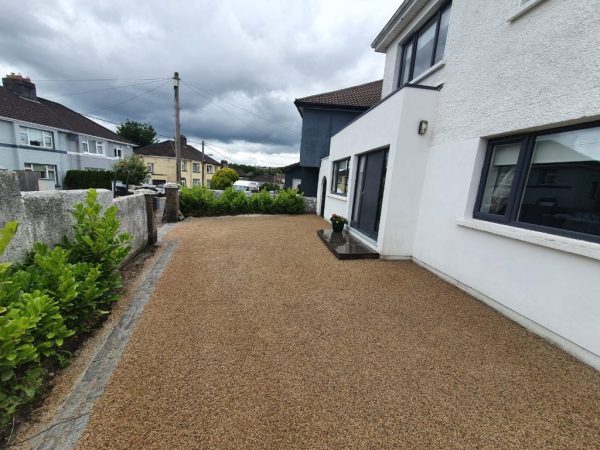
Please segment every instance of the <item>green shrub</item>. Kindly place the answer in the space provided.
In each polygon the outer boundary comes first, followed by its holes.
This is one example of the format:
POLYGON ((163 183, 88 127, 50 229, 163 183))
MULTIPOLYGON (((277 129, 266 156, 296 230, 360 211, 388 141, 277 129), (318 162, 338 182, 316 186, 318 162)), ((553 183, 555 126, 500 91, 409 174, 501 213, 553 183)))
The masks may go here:
MULTIPOLYGON (((61 349, 66 339, 89 330, 98 323, 100 317, 116 298, 116 290, 122 283, 117 269, 129 252, 131 236, 119 232, 116 207, 108 208, 103 214, 97 200, 97 191, 89 190, 85 203, 76 205, 73 214, 75 221, 75 237, 73 241, 64 240, 63 247, 59 246, 51 249, 45 244, 36 243, 27 261, 19 265, 0 263, 0 427, 8 424, 19 407, 31 401, 39 390, 46 376, 46 368, 64 364, 66 352, 61 349)), ((11 221, 0 232, 0 256, 17 230, 17 224, 11 221)))
POLYGON ((262 190, 257 193, 249 197, 249 208, 252 213, 261 214, 273 214, 275 211, 274 204, 274 200, 270 193, 266 190, 262 190))
POLYGON ((230 215, 244 214, 248 213, 248 197, 245 192, 237 191, 232 188, 227 188, 220 196, 217 201, 218 208, 221 214, 230 215))
POLYGON ((211 189, 224 190, 231 186, 240 178, 236 171, 228 167, 223 167, 215 172, 211 180, 211 189))
POLYGON ((114 179, 114 172, 102 170, 68 170, 64 179, 64 185, 66 189, 87 189, 91 188, 112 190, 112 183, 114 179))
POLYGON ((217 201, 213 191, 201 186, 196 186, 192 188, 183 187, 180 191, 180 209, 185 215, 198 216, 205 216, 216 215, 217 201))
POLYGON ((98 266, 101 273, 100 280, 107 292, 112 292, 121 287, 121 277, 117 270, 128 254, 131 248, 132 236, 127 233, 119 233, 120 224, 117 217, 118 209, 114 204, 102 214, 102 207, 97 201, 98 194, 94 189, 90 189, 84 203, 76 204, 72 213, 75 219, 74 232, 74 241, 63 240, 63 245, 69 252, 71 262, 86 262, 98 266))
POLYGON ((223 215, 252 214, 301 214, 304 210, 304 197, 291 189, 281 191, 274 197, 267 191, 263 190, 250 196, 243 192, 228 188, 218 197, 210 190, 200 186, 191 188, 182 188, 180 192, 180 207, 183 214, 197 217, 223 215))
POLYGON ((280 191, 276 196, 274 200, 274 208, 276 213, 287 214, 301 214, 304 210, 304 197, 296 191, 290 188, 285 190, 280 191))

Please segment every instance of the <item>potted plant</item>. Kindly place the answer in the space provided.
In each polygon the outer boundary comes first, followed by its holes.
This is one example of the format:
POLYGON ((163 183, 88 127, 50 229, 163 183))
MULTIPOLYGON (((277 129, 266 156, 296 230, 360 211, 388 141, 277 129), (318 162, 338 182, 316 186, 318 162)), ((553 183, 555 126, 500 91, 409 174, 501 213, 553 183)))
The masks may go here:
POLYGON ((341 233, 348 222, 348 221, 345 217, 335 214, 331 214, 333 215, 329 218, 332 224, 333 232, 341 233))

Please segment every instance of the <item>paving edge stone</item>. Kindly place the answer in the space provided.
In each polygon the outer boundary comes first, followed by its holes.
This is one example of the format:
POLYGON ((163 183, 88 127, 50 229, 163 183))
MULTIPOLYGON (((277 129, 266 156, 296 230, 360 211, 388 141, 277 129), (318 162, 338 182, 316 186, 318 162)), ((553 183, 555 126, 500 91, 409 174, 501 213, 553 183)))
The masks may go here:
POLYGON ((85 431, 95 404, 102 395, 112 375, 118 364, 145 306, 153 295, 156 285, 177 245, 177 241, 169 241, 164 243, 164 249, 134 294, 130 304, 118 323, 108 335, 96 354, 60 409, 52 422, 46 430, 27 442, 22 441, 28 448, 45 449, 73 449, 85 431))

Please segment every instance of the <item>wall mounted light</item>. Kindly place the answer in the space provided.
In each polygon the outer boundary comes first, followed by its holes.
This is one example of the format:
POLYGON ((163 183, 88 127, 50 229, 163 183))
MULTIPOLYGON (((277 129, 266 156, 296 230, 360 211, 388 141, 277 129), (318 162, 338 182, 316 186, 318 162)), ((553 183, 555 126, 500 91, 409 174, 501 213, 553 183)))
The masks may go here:
POLYGON ((428 121, 426 120, 421 120, 419 124, 418 134, 421 135, 423 135, 427 133, 428 127, 428 121))

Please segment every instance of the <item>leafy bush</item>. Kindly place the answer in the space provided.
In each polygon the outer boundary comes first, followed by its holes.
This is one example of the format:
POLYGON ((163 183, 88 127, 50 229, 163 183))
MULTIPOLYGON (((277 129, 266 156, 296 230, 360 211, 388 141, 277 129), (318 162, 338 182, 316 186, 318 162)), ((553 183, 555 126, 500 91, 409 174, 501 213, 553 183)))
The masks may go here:
POLYGON ((114 172, 102 170, 70 170, 66 172, 64 183, 65 189, 87 189, 91 188, 112 190, 112 183, 114 179, 114 172))
POLYGON ((211 188, 213 189, 222 190, 226 189, 234 184, 239 178, 239 176, 236 171, 228 167, 223 167, 215 172, 211 180, 211 188))
POLYGON ((269 182, 265 182, 260 186, 260 190, 273 191, 277 192, 278 191, 280 190, 280 187, 277 185, 273 183, 269 182))
MULTIPOLYGON (((76 205, 73 215, 75 219, 75 237, 73 241, 64 240, 63 245, 51 249, 45 244, 36 243, 27 261, 19 266, 0 262, 0 427, 8 424, 18 408, 32 400, 43 384, 47 368, 62 364, 65 359, 65 352, 61 348, 68 339, 72 339, 94 327, 116 297, 116 289, 122 285, 117 269, 129 252, 131 236, 120 233, 116 207, 108 208, 103 214, 97 200, 97 191, 89 190, 85 203, 76 205)), ((11 221, 0 232, 0 256, 17 230, 17 224, 11 221)))
POLYGON ((283 214, 301 214, 304 210, 304 197, 295 190, 291 189, 287 189, 279 192, 276 196, 274 200, 274 206, 275 212, 283 214))
POLYGON ((180 192, 180 208, 185 215, 198 216, 234 215, 241 214, 301 214, 304 210, 304 197, 291 189, 281 191, 273 198, 269 192, 264 190, 250 196, 243 192, 227 189, 218 197, 211 190, 199 186, 191 188, 183 188, 180 192))
POLYGON ((119 160, 113 166, 113 171, 117 171, 117 179, 125 183, 136 185, 146 182, 150 177, 150 173, 146 164, 140 156, 136 155, 132 155, 119 160))

